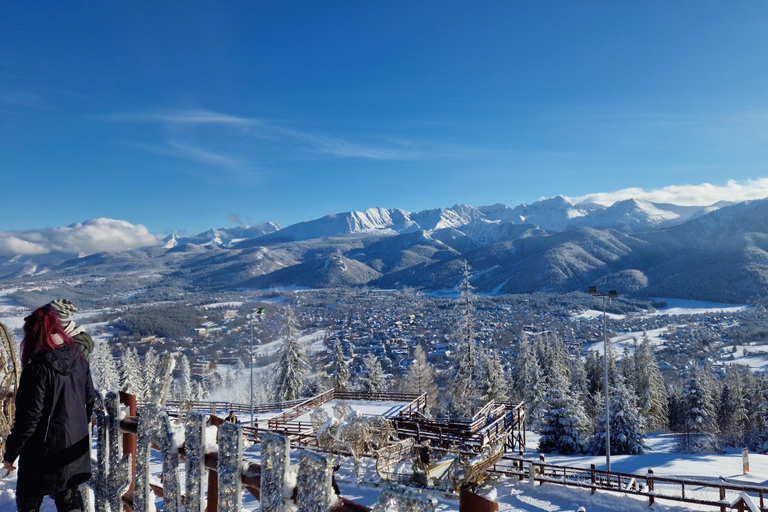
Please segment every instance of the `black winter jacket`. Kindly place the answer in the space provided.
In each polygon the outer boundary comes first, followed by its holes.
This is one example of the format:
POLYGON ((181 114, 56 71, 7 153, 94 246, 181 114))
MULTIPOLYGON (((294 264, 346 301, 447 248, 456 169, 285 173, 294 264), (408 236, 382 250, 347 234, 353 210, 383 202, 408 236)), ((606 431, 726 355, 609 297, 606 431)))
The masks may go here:
POLYGON ((33 496, 56 493, 84 482, 90 478, 90 443, 89 428, 92 409, 96 397, 88 364, 78 348, 74 344, 36 355, 23 370, 16 399, 16 411, 13 429, 7 439, 4 461, 13 462, 19 455, 17 491, 17 496, 33 496))

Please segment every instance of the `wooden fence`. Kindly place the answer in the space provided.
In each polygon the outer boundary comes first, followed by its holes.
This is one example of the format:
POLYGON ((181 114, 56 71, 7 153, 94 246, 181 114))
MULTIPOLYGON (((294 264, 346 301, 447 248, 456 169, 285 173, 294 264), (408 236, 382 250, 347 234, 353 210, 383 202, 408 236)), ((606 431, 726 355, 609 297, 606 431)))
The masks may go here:
POLYGON ((688 479, 656 475, 649 469, 647 474, 640 475, 600 471, 593 464, 589 469, 557 465, 547 464, 541 460, 533 460, 506 456, 490 469, 488 473, 533 480, 541 485, 545 483, 585 488, 594 492, 598 490, 646 497, 651 505, 657 500, 669 500, 697 506, 702 510, 716 508, 723 512, 742 497, 746 496, 759 506, 761 511, 766 511, 766 497, 768 497, 768 487, 764 486, 729 483, 720 479, 688 479))

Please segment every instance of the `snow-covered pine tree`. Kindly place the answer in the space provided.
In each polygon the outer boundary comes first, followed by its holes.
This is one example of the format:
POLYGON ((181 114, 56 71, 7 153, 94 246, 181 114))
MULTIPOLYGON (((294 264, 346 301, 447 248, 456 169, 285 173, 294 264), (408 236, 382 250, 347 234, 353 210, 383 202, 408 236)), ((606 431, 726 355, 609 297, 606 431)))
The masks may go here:
POLYGON ((405 387, 406 391, 420 394, 427 393, 427 415, 435 408, 437 399, 438 389, 435 383, 434 371, 427 359, 427 356, 420 343, 414 349, 414 360, 408 370, 406 378, 405 387))
POLYGON ((525 394, 525 386, 527 369, 531 363, 532 357, 532 348, 526 331, 522 331, 515 345, 514 355, 510 369, 510 378, 511 398, 516 401, 523 401, 525 394))
POLYGON ((679 403, 683 429, 683 433, 679 439, 680 448, 690 453, 709 452, 716 448, 717 423, 713 397, 701 370, 695 368, 691 372, 681 391, 679 403))
POLYGON ((647 430, 651 431, 666 427, 668 423, 669 414, 668 407, 668 399, 666 386, 654 353, 654 347, 646 334, 642 341, 636 348, 634 356, 633 386, 638 397, 638 405, 645 422, 647 430))
POLYGON ((448 383, 449 399, 449 411, 453 417, 471 417, 479 409, 481 398, 478 386, 479 365, 478 349, 475 342, 473 305, 474 287, 470 284, 471 270, 468 264, 464 260, 462 271, 462 278, 456 288, 459 293, 459 300, 456 307, 457 319, 456 327, 453 332, 454 348, 451 367, 451 378, 448 383))
POLYGON ((548 385, 541 404, 542 411, 540 432, 542 436, 539 442, 538 451, 544 453, 557 453, 565 455, 581 453, 585 440, 584 434, 587 424, 587 419, 577 397, 573 394, 567 379, 561 375, 556 375, 548 378, 548 385))
POLYGON ((755 449, 760 453, 768 453, 768 390, 763 390, 760 394, 762 401, 758 404, 755 416, 756 429, 757 433, 755 436, 754 443, 755 449))
POLYGON ((589 393, 594 394, 600 393, 604 388, 604 359, 594 350, 588 350, 585 356, 585 363, 584 363, 589 393))
POLYGON ((570 386, 571 392, 578 402, 581 407, 584 414, 584 432, 592 432, 594 423, 593 420, 594 410, 590 415, 590 409, 594 409, 594 404, 592 398, 589 393, 589 386, 583 360, 581 356, 577 354, 570 362, 571 371, 570 386))
POLYGON ((120 361, 120 373, 121 379, 120 390, 135 395, 138 401, 144 401, 144 382, 145 378, 137 351, 134 347, 129 347, 123 351, 120 361))
POLYGON ((507 400, 507 393, 508 385, 503 366, 499 354, 494 351, 485 354, 482 360, 483 363, 481 368, 479 385, 481 396, 481 403, 486 403, 492 400, 502 401, 507 400))
POLYGON ((383 372, 379 359, 374 354, 369 354, 363 358, 363 372, 360 378, 360 386, 361 390, 373 393, 376 393, 385 391, 386 385, 384 381, 383 372))
POLYGON ((523 397, 527 420, 531 428, 535 430, 538 429, 541 423, 541 409, 540 405, 544 394, 544 387, 545 383, 541 376, 540 365, 535 350, 530 353, 530 364, 525 368, 524 381, 523 397))
POLYGON ((568 350, 560 337, 555 334, 550 332, 538 336, 535 345, 537 349, 540 363, 541 373, 542 379, 546 380, 548 378, 560 375, 570 379, 570 360, 568 350))
POLYGON ((191 370, 188 358, 183 354, 178 354, 178 360, 179 378, 174 384, 174 398, 180 402, 180 409, 187 411, 191 411, 191 402, 193 401, 192 392, 191 370))
POLYGON ((345 358, 340 340, 337 336, 334 340, 333 344, 331 357, 332 357, 330 368, 329 370, 332 386, 339 391, 345 391, 349 388, 350 376, 349 366, 345 358))
MULTIPOLYGON (((610 404, 610 435, 611 455, 617 455, 644 454, 644 446, 645 430, 642 417, 638 411, 636 394, 626 386, 622 376, 615 375, 615 384, 609 388, 610 404)), ((587 452, 594 455, 602 455, 606 452, 605 431, 598 422, 595 427, 595 432, 588 442, 587 447, 587 452)), ((605 411, 603 407, 603 418, 605 411)))
POLYGON ((284 319, 285 338, 279 350, 278 355, 277 371, 273 385, 275 401, 288 401, 298 399, 304 386, 304 378, 308 370, 309 365, 304 345, 298 338, 298 323, 291 308, 286 308, 284 319))
POLYGON ((103 393, 112 391, 116 392, 120 390, 120 376, 118 372, 117 366, 107 342, 98 342, 90 357, 90 364, 94 386, 103 393))
POLYGON ((725 369, 725 377, 717 409, 717 418, 721 442, 728 446, 741 446, 747 429, 748 413, 745 403, 745 399, 740 370, 736 365, 727 365, 725 369))
POLYGON ((148 402, 153 392, 153 388, 155 387, 159 364, 159 358, 157 352, 154 347, 150 347, 144 355, 142 366, 144 377, 142 381, 142 394, 145 398, 148 402))

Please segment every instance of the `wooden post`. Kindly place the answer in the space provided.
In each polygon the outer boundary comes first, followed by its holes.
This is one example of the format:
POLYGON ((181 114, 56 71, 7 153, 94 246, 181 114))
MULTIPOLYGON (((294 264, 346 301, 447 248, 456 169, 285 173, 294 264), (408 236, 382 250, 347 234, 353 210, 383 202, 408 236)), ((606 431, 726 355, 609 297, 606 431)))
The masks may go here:
POLYGON ((652 493, 654 490, 654 483, 653 474, 654 474, 652 469, 648 469, 648 472, 646 478, 647 485, 649 492, 649 506, 652 506, 654 504, 655 498, 652 493))
MULTIPOLYGON (((721 502, 720 509, 721 512, 726 512, 726 508, 724 503, 726 496, 726 491, 724 485, 722 485, 721 485, 719 489, 719 498, 721 502)), ((722 477, 720 478, 723 483, 724 484, 725 483, 723 478, 722 477)))
POLYGON ((591 494, 594 494, 596 491, 596 468, 595 464, 591 464, 590 469, 590 480, 592 485, 591 494))
POLYGON ((218 498, 218 473, 214 470, 208 470, 208 479, 207 500, 205 512, 217 512, 218 498))

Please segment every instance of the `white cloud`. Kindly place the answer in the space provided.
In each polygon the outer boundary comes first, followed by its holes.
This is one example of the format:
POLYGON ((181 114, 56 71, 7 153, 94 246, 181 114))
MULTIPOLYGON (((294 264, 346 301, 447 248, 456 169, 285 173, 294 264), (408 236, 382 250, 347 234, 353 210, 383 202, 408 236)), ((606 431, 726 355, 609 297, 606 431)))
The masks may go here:
POLYGON ((98 252, 116 252, 160 244, 160 238, 148 232, 144 225, 135 225, 125 221, 103 218, 98 218, 64 227, 12 232, 0 232, 0 255, 8 256, 20 254, 24 255, 45 254, 51 252, 62 252, 72 254, 90 254, 98 252))
POLYGON ((43 254, 50 252, 47 248, 40 244, 13 236, 7 233, 0 233, 0 255, 6 256, 10 256, 18 254, 28 255, 43 254))
POLYGON ((183 132, 190 136, 194 133, 209 134, 204 138, 206 144, 212 144, 225 132, 227 142, 238 141, 241 146, 247 147, 249 139, 258 139, 289 147, 294 147, 302 152, 345 158, 357 158, 375 160, 413 160, 425 158, 425 154, 412 148, 400 141, 384 145, 357 143, 343 138, 288 127, 283 123, 265 119, 239 117, 201 109, 194 110, 168 110, 108 116, 105 118, 113 121, 158 124, 165 127, 175 139, 166 138, 169 149, 152 149, 145 147, 155 153, 162 151, 171 156, 194 160, 216 166, 227 165, 242 165, 248 162, 246 158, 226 155, 223 150, 217 151, 199 147, 199 138, 190 137, 190 142, 183 142, 179 140, 183 132))
POLYGON ((605 192, 589 194, 578 197, 566 197, 574 204, 581 202, 592 202, 605 205, 610 205, 618 201, 634 198, 657 203, 670 203, 688 206, 707 206, 721 201, 738 202, 749 200, 762 199, 768 197, 768 178, 757 178, 757 179, 741 181, 731 180, 724 186, 718 186, 707 183, 696 185, 674 185, 652 190, 645 190, 641 188, 629 188, 613 192, 605 192))

